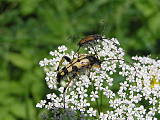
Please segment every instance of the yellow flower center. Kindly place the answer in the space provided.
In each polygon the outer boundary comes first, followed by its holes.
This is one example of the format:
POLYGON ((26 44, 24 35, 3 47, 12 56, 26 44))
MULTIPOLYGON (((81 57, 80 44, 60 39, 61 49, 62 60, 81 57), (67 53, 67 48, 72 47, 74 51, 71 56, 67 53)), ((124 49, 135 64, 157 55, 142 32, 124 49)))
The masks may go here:
POLYGON ((151 88, 154 88, 156 84, 157 85, 160 85, 160 83, 157 78, 156 76, 153 76, 150 83, 151 84, 151 88))

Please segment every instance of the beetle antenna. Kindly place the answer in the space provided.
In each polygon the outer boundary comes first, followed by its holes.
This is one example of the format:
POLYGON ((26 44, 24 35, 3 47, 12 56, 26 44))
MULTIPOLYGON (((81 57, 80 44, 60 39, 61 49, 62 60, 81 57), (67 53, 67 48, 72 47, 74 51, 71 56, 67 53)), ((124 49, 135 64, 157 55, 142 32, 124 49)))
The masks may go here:
MULTIPOLYGON (((81 47, 80 45, 79 47, 75 53, 74 52, 73 59, 76 53, 77 54, 81 47)), ((79 55, 79 54, 78 53, 78 55, 79 55)))

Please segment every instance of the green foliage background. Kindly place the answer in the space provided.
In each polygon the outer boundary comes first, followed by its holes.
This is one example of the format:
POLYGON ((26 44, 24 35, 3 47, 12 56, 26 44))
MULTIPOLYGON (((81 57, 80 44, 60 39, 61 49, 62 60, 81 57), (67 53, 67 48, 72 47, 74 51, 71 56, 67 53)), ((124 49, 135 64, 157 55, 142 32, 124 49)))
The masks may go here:
POLYGON ((160 55, 160 1, 158 0, 0 0, 0 120, 38 120, 39 118, 40 110, 34 107, 39 100, 44 98, 44 96, 48 91, 44 78, 44 74, 38 64, 41 59, 48 56, 49 51, 56 49, 60 45, 64 44, 70 48, 76 50, 77 48, 76 43, 84 36, 95 33, 104 34, 109 38, 114 37, 118 38, 122 46, 130 56, 135 55, 140 55, 144 56, 152 54, 155 58, 160 55))

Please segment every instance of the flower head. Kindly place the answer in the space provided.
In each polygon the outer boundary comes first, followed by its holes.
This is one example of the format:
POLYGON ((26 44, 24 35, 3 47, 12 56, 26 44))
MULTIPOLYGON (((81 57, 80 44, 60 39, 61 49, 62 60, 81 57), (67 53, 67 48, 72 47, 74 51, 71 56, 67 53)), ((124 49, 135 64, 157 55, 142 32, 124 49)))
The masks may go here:
MULTIPOLYGON (((62 85, 57 80, 57 68, 61 59, 64 55, 69 57, 73 61, 78 57, 73 50, 69 53, 66 52, 67 48, 64 46, 60 46, 57 50, 50 52, 53 58, 49 59, 45 58, 45 59, 39 62, 40 66, 44 68, 46 75, 45 79, 47 84, 50 89, 54 89, 55 92, 50 93, 46 96, 48 100, 42 100, 35 106, 37 107, 49 109, 56 112, 59 111, 59 118, 68 113, 77 118, 88 119, 93 117, 96 119, 106 120, 121 119, 123 120, 128 119, 149 119, 156 118, 154 115, 160 113, 159 100, 160 102, 160 89, 159 85, 160 75, 160 60, 156 60, 146 57, 131 57, 135 61, 131 64, 127 64, 129 63, 124 60, 124 49, 120 48, 118 40, 114 38, 110 39, 105 39, 104 37, 103 41, 99 41, 99 44, 94 45, 94 49, 91 47, 86 48, 87 50, 87 54, 95 54, 96 49, 98 59, 103 62, 101 64, 101 68, 95 68, 87 69, 87 68, 83 71, 78 71, 77 77, 72 78, 69 73, 62 80, 62 85), (148 103, 148 106, 144 105, 148 103), (69 85, 66 87, 67 83, 69 85), (72 56, 75 55, 75 58, 72 56)), ((60 71, 64 66, 66 66, 70 63, 64 61, 60 67, 60 71)))

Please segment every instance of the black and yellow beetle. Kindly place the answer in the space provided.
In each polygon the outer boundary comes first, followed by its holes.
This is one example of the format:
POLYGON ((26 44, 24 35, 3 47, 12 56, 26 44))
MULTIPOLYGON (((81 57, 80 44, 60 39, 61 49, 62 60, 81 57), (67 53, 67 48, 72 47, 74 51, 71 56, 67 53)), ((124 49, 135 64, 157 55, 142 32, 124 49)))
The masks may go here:
POLYGON ((87 55, 85 54, 81 55, 78 57, 72 60, 68 57, 67 56, 63 56, 62 60, 60 61, 60 65, 64 59, 68 61, 70 63, 68 64, 61 69, 59 71, 59 66, 57 70, 58 71, 57 76, 57 82, 60 83, 62 79, 66 76, 70 74, 72 78, 72 79, 76 77, 81 70, 90 69, 93 67, 100 67, 101 65, 101 61, 99 59, 92 55, 87 55))
POLYGON ((70 79, 69 79, 67 84, 65 86, 63 90, 63 93, 64 107, 65 110, 65 92, 68 87, 73 79, 82 71, 90 69, 93 67, 100 68, 101 66, 101 61, 93 55, 84 54, 82 55, 78 56, 80 57, 75 58, 72 60, 68 57, 67 56, 63 56, 62 60, 61 60, 57 69, 57 81, 60 86, 61 80, 62 80, 66 77, 69 78, 70 76, 70 79), (69 63, 61 69, 59 67, 64 60, 68 61, 69 63))

